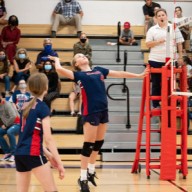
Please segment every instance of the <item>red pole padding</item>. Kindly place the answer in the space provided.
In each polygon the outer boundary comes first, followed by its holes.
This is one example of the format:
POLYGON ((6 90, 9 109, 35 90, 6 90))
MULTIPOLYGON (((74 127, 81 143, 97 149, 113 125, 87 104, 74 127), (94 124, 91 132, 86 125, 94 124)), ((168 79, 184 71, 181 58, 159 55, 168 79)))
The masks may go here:
POLYGON ((170 74, 170 70, 168 66, 164 66, 166 67, 162 67, 162 87, 161 94, 162 92, 161 111, 161 139, 161 147, 160 168, 160 179, 163 180, 175 180, 176 176, 176 101, 174 107, 173 105, 175 117, 174 118, 170 115, 167 115, 171 112, 168 110, 170 110, 174 102, 172 101, 173 102, 169 101, 175 98, 169 98, 169 95, 170 91, 168 90, 170 87, 169 85, 170 81, 170 77, 169 79, 170 74))

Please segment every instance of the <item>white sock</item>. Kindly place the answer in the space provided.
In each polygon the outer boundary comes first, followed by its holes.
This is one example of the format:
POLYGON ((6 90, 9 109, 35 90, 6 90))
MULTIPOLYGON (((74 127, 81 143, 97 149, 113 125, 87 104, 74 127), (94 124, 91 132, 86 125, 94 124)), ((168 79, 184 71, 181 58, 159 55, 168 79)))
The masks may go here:
POLYGON ((80 174, 80 179, 81 181, 86 180, 87 180, 87 170, 81 169, 80 174))
POLYGON ((88 163, 88 172, 92 174, 94 174, 95 170, 95 164, 92 164, 88 163))

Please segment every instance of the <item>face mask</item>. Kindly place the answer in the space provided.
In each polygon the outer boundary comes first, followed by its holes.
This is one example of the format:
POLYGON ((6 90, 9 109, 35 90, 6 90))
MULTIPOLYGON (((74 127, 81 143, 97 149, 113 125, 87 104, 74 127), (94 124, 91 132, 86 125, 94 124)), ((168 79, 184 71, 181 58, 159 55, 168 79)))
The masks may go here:
POLYGON ((44 50, 47 54, 51 54, 52 50, 52 45, 50 43, 49 45, 46 45, 44 46, 44 50))
POLYGON ((44 65, 44 69, 47 71, 51 70, 52 69, 52 65, 44 65))
POLYGON ((87 39, 83 38, 79 40, 83 43, 85 43, 87 39))
POLYGON ((21 89, 25 89, 27 86, 27 85, 23 83, 19 85, 20 90, 21 89))
POLYGON ((11 26, 17 26, 17 21, 15 20, 11 20, 10 23, 11 26))
POLYGON ((26 55, 22 53, 23 54, 18 54, 19 59, 25 59, 26 55))
POLYGON ((5 59, 5 55, 1 55, 0 57, 0 61, 4 60, 5 59))

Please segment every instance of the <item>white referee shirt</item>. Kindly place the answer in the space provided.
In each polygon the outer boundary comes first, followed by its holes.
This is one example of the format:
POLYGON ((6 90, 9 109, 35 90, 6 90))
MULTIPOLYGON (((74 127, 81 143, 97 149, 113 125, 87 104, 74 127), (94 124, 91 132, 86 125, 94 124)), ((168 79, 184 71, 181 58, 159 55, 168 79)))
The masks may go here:
MULTIPOLYGON (((165 42, 150 48, 149 60, 154 61, 161 62, 165 62, 166 54, 166 49, 167 29, 165 28, 161 28, 157 23, 155 26, 151 27, 148 31, 146 35, 146 42, 155 41, 159 40, 160 39, 165 39, 165 42)), ((173 25, 169 23, 168 22, 168 26, 170 26, 170 51, 170 57, 173 58, 173 55, 177 48, 175 44, 176 41, 176 43, 180 43, 184 42, 184 40, 180 31, 178 28, 176 28, 175 33, 175 39, 174 41, 173 25)))

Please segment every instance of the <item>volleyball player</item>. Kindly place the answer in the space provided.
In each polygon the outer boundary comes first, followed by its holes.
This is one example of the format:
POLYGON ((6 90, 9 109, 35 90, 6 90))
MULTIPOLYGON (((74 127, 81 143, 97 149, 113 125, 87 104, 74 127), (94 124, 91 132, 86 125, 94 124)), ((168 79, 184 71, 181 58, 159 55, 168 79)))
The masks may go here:
POLYGON ((55 68, 58 73, 75 81, 79 85, 81 89, 82 99, 82 111, 84 127, 84 141, 81 154, 81 167, 80 178, 78 179, 78 183, 80 187, 81 192, 90 192, 88 182, 89 181, 96 186, 95 177, 96 177, 95 168, 96 157, 104 142, 104 136, 107 128, 108 116, 108 107, 107 98, 104 81, 108 76, 118 78, 132 78, 130 77, 143 78, 148 72, 147 68, 143 73, 139 74, 121 71, 115 71, 100 67, 90 68, 89 61, 85 55, 81 54, 76 54, 73 59, 72 63, 75 70, 74 72, 70 70, 63 68, 60 64, 59 58, 54 57, 50 56, 49 58, 55 61, 55 68))
POLYGON ((21 117, 22 117, 22 121, 18 144, 16 149, 15 156, 16 170, 17 192, 27 192, 29 188, 31 177, 31 173, 33 173, 42 186, 44 191, 49 192, 56 192, 57 190, 53 177, 50 166, 47 161, 45 154, 50 161, 52 165, 58 169, 60 179, 64 179, 64 169, 54 142, 53 138, 51 134, 50 123, 50 111, 46 104, 43 101, 43 96, 47 93, 48 87, 48 80, 45 74, 41 73, 35 73, 30 76, 28 80, 28 86, 30 91, 34 98, 28 102, 24 104, 21 117), (47 149, 43 147, 43 140, 46 145, 47 149))

